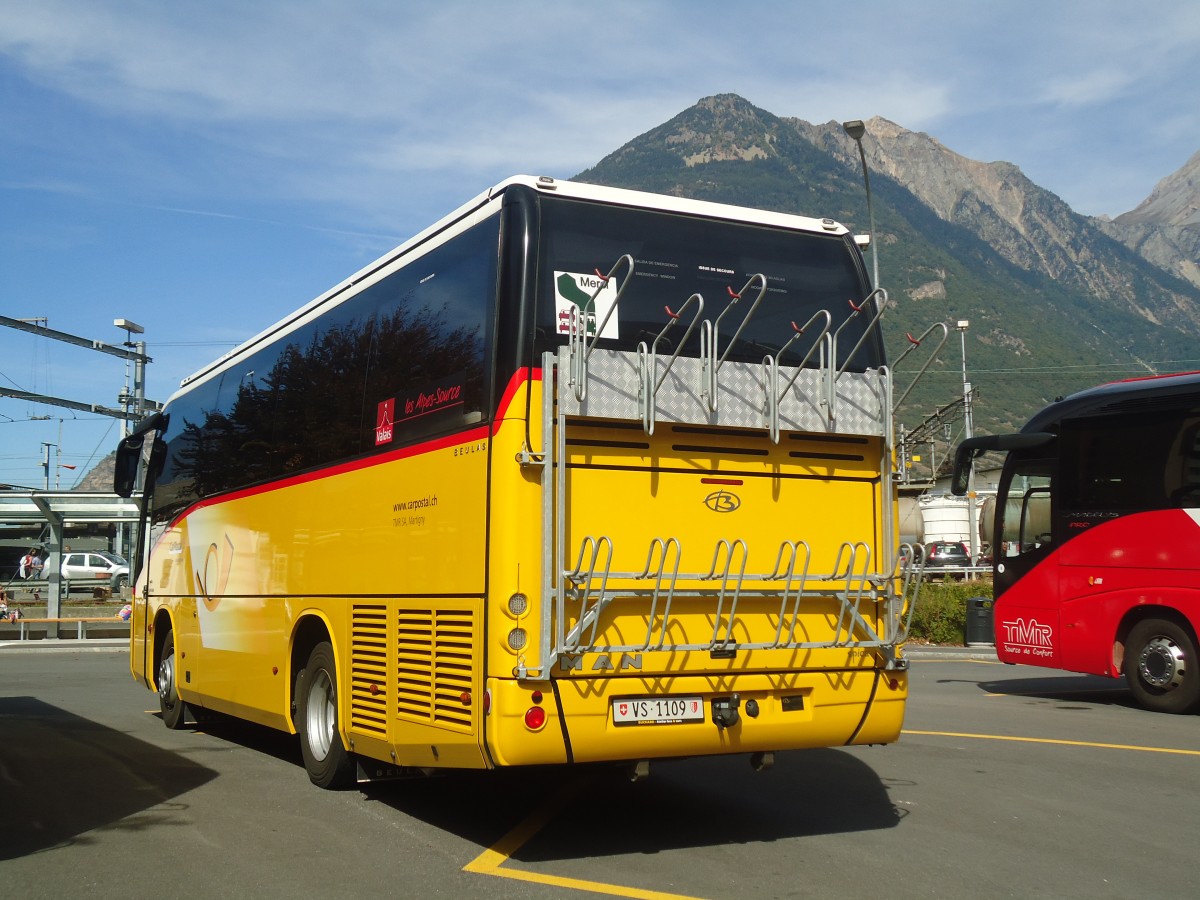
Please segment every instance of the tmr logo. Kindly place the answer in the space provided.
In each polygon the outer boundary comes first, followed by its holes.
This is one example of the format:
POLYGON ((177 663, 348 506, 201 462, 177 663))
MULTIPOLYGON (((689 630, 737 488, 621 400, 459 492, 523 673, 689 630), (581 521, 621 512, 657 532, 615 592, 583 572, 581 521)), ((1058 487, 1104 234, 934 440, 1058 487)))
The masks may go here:
POLYGON ((1004 635, 1004 643, 1010 652, 1039 657, 1048 657, 1053 655, 1053 627, 1031 618, 1027 621, 1021 617, 1013 621, 1000 622, 1004 635))
POLYGON ((739 497, 731 492, 723 490, 719 490, 711 493, 704 498, 704 505, 712 511, 722 513, 733 512, 739 508, 741 502, 739 497))

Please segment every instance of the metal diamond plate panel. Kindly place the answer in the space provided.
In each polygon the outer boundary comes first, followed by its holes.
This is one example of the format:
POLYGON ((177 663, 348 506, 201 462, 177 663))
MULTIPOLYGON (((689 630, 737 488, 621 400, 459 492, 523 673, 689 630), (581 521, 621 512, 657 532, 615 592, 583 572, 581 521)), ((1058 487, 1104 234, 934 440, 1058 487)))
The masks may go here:
MULTIPOLYGON (((650 383, 659 385, 653 393, 654 421, 752 428, 767 428, 767 368, 759 364, 726 362, 719 370, 715 412, 702 394, 702 365, 700 359, 678 358, 667 372, 666 359, 660 359, 650 383)), ((835 382, 832 415, 828 398, 828 373, 805 368, 779 400, 780 427, 805 432, 877 435, 884 433, 884 374, 875 369, 863 374, 845 372, 835 382)), ((577 397, 576 386, 570 384, 570 347, 559 347, 560 408, 566 415, 642 421, 640 364, 636 353, 596 349, 589 358, 582 400, 577 397)), ((779 384, 785 386, 796 372, 794 368, 780 367, 779 384)))

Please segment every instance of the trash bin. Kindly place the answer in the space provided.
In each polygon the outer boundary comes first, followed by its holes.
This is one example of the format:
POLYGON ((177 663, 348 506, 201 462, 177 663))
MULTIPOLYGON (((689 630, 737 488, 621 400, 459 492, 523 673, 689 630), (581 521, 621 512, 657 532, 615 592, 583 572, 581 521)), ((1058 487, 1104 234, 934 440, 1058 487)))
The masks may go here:
POLYGON ((992 598, 980 597, 972 597, 967 600, 965 631, 965 642, 966 646, 977 645, 994 645, 993 602, 992 598))

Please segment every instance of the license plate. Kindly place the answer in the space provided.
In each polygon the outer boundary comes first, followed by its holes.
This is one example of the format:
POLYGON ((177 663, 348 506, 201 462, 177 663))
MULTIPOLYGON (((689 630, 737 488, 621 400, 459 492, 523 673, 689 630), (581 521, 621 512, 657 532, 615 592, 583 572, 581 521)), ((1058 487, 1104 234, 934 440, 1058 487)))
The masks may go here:
POLYGON ((667 697, 620 698, 612 700, 613 721, 615 725, 656 725, 675 724, 693 721, 705 721, 704 701, 698 696, 671 696, 667 697))

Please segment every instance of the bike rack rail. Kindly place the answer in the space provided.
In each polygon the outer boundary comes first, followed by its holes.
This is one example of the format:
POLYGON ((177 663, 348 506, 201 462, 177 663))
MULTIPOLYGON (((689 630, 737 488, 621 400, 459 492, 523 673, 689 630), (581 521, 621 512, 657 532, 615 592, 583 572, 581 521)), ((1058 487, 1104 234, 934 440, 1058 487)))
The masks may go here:
POLYGON ((839 548, 833 572, 811 573, 811 549, 806 541, 783 541, 770 572, 745 572, 748 547, 743 539, 717 541, 707 571, 679 572, 683 545, 676 537, 652 539, 642 570, 612 571, 613 541, 605 536, 583 538, 573 568, 561 570, 552 656, 558 658, 587 652, 604 653, 659 651, 725 653, 750 650, 858 648, 879 650, 890 668, 903 667, 894 650, 907 639, 925 557, 919 545, 903 545, 890 571, 873 573, 870 547, 861 542, 844 542, 839 548), (769 609, 777 622, 772 640, 752 642, 735 640, 734 627, 747 600, 778 599, 769 609), (602 615, 615 605, 647 618, 647 626, 640 640, 626 643, 600 644, 602 615), (837 615, 832 637, 821 640, 804 639, 800 615, 820 600, 836 603, 837 615), (681 605, 686 611, 706 613, 713 620, 712 634, 701 640, 670 640, 681 605))

